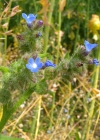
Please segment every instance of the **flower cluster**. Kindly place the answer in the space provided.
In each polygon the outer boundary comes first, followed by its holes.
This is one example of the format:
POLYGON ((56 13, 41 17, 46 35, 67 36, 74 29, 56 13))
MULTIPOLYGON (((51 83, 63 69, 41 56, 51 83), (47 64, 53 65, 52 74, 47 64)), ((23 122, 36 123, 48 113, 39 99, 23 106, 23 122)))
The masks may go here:
MULTIPOLYGON (((37 20, 36 19, 37 15, 31 14, 27 15, 24 13, 22 13, 22 17, 24 18, 26 22, 28 27, 31 28, 33 23, 37 20)), ((41 20, 40 19, 37 23, 37 28, 39 28, 43 25, 43 21, 41 20)))
POLYGON ((39 57, 35 58, 37 59, 30 58, 28 61, 28 65, 27 63, 26 66, 31 72, 38 72, 38 70, 44 68, 49 67, 52 66, 50 67, 54 67, 57 65, 53 64, 50 60, 47 60, 45 63, 41 62, 39 57))
MULTIPOLYGON (((26 68, 30 70, 32 72, 37 72, 40 70, 38 69, 43 69, 47 67, 53 67, 57 66, 50 61, 51 60, 47 60, 46 62, 41 62, 39 57, 35 56, 37 57, 29 58, 28 63, 27 65, 26 63, 26 68)), ((37 21, 39 20, 36 20, 37 15, 31 14, 27 15, 24 13, 22 13, 22 17, 24 18, 26 22, 28 27, 31 28, 34 24, 35 28, 35 29, 39 29, 43 24, 43 21, 41 20, 37 21)), ((42 36, 41 32, 39 31, 38 30, 35 36, 37 38, 42 36)), ((21 35, 16 37, 19 39, 22 40, 23 39, 21 35)))
MULTIPOLYGON (((41 62, 39 57, 36 56, 36 58, 32 57, 34 58, 29 58, 28 63, 27 65, 26 63, 26 68, 30 70, 32 72, 38 72, 40 68, 41 69, 45 69, 47 67, 56 67, 55 63, 54 65, 50 60, 48 60, 45 62, 41 62)), ((34 24, 36 25, 35 28, 36 29, 40 28, 43 24, 43 21, 41 20, 37 21, 36 19, 37 15, 31 14, 27 15, 24 13, 22 13, 22 17, 24 18, 26 22, 28 27, 31 28, 34 24)), ((85 48, 84 52, 83 53, 86 57, 92 50, 93 49, 99 45, 97 44, 92 44, 85 40, 84 42, 85 48)), ((99 64, 99 62, 96 58, 94 59, 89 63, 91 64, 95 64, 97 67, 99 64)), ((39 31, 38 31, 35 37, 37 38, 41 36, 42 36, 41 32, 39 31)), ((21 36, 21 40, 23 39, 21 36)), ((18 37, 20 37, 19 35, 18 37)))

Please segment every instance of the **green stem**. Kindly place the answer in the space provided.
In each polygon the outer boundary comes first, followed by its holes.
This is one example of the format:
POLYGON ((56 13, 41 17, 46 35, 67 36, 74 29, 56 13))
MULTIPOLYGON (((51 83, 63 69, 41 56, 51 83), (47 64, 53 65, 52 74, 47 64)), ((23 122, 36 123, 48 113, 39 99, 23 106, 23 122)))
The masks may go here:
MULTIPOLYGON (((7 35, 5 35, 5 39, 4 52, 6 56, 7 43, 7 35)), ((6 23, 7 21, 8 25, 5 32, 7 32, 9 27, 10 19, 10 17, 8 17, 6 23)), ((8 8, 8 13, 10 11, 12 3, 12 0, 10 0, 8 8)))
POLYGON ((33 118, 33 121, 31 127, 31 139, 33 139, 35 132, 37 119, 38 113, 37 109, 38 111, 38 107, 37 106, 34 114, 35 118, 33 118))
POLYGON ((34 5, 34 11, 37 13, 38 10, 36 9, 38 8, 37 5, 36 1, 33 0, 32 2, 34 5))
MULTIPOLYGON (((51 119, 53 120, 54 109, 55 105, 55 93, 51 93, 53 94, 52 97, 52 107, 51 111, 52 109, 51 114, 51 119)), ((52 122, 50 120, 50 129, 52 132, 52 122)))
POLYGON ((33 88, 29 88, 27 91, 26 90, 24 94, 23 92, 23 96, 20 97, 20 98, 10 110, 7 105, 4 105, 3 108, 3 116, 0 123, 0 132, 1 132, 3 128, 12 114, 16 111, 23 102, 33 93, 35 86, 33 88))
MULTIPOLYGON (((88 125, 87 129, 86 138, 85 140, 88 140, 89 139, 90 131, 92 123, 93 113, 94 115, 95 104, 95 100, 96 99, 92 100, 90 108, 90 112, 89 110, 90 114, 88 120, 88 124, 87 127, 88 125)), ((94 74, 93 81, 93 87, 96 88, 97 88, 98 84, 99 72, 99 68, 98 66, 96 73, 94 74)), ((100 47, 98 47, 98 50, 96 56, 97 54, 97 59, 100 60, 100 56, 99 51, 100 53, 100 47)), ((99 43, 100 45, 100 42, 99 43)))
MULTIPOLYGON (((90 9, 90 0, 88 0, 87 3, 87 14, 86 19, 87 17, 86 23, 89 23, 89 17, 90 13, 89 15, 90 9)), ((87 36, 86 36, 88 39, 89 28, 87 28, 87 36)), ((88 25, 87 24, 87 26, 88 26, 88 25)))
POLYGON ((31 139, 33 140, 34 137, 34 135, 36 140, 39 128, 39 122, 40 118, 41 106, 42 97, 41 94, 39 98, 38 105, 36 106, 35 115, 34 113, 35 118, 33 118, 33 120, 31 128, 31 139))
MULTIPOLYGON (((57 51, 56 64, 58 64, 59 56, 59 52, 61 41, 61 37, 60 33, 61 27, 61 11, 59 11, 58 20, 58 40, 57 51)), ((60 2, 60 0, 59 0, 59 4, 60 2)))
POLYGON ((76 48, 78 37, 80 25, 80 18, 78 21, 77 27, 78 26, 76 33, 75 37, 76 35, 74 45, 72 49, 71 54, 73 54, 76 48))
MULTIPOLYGON (((44 32, 44 48, 43 49, 45 54, 47 52, 48 44, 49 34, 50 26, 46 26, 44 32)), ((51 20, 54 6, 55 0, 51 0, 50 7, 50 12, 48 14, 48 24, 51 25, 51 20)))
POLYGON ((40 116, 41 112, 41 105, 42 99, 42 95, 40 95, 40 99, 38 105, 38 109, 37 122, 35 134, 35 140, 37 140, 37 137, 39 129, 40 116))

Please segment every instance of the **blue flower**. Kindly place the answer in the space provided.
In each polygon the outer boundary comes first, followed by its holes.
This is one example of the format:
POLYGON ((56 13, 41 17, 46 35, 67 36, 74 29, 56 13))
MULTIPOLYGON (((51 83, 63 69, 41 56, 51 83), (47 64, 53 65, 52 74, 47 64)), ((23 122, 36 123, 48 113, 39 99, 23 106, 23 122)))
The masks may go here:
POLYGON ((31 14, 28 15, 28 16, 24 13, 22 13, 22 16, 26 21, 28 25, 32 25, 30 24, 35 20, 37 15, 31 14))
POLYGON ((99 65, 99 61, 95 58, 95 60, 94 58, 92 63, 96 65, 97 67, 99 65))
POLYGON ((85 40, 84 43, 84 44, 86 47, 86 51, 89 52, 99 44, 92 44, 85 40))
POLYGON ((35 58, 37 59, 30 58, 28 61, 28 65, 27 63, 26 66, 31 72, 38 72, 39 69, 41 69, 43 64, 41 63, 43 62, 41 62, 39 57, 35 58))
POLYGON ((50 67, 48 66, 55 67, 57 66, 54 64, 49 60, 47 60, 44 64, 45 67, 50 67))

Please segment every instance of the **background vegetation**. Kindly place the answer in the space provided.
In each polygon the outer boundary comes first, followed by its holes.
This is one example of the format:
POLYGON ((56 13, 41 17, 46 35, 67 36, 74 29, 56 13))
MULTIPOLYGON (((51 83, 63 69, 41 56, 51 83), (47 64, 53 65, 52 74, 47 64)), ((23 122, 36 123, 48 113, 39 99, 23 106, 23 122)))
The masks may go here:
MULTIPOLYGON (((0 84, 0 88, 2 88, 2 81, 8 89, 11 91, 11 95, 8 90, 3 89, 0 94, 0 118, 1 122, 0 126, 0 130, 3 135, 0 135, 0 137, 4 140, 4 135, 10 136, 18 138, 22 138, 26 140, 94 140, 100 140, 100 71, 100 64, 98 67, 91 65, 80 68, 85 70, 83 73, 76 74, 75 71, 81 69, 77 67, 77 70, 69 71, 67 75, 60 78, 60 75, 63 69, 58 69, 59 75, 55 76, 51 73, 53 73, 51 68, 49 74, 47 68, 44 78, 48 77, 47 83, 43 80, 37 83, 38 86, 34 87, 25 92, 25 97, 23 100, 23 92, 28 85, 22 89, 25 80, 27 84, 31 75, 24 67, 24 62, 19 58, 22 58, 22 52, 19 46, 20 46, 17 36, 24 30, 24 25, 25 21, 22 18, 22 14, 23 12, 27 14, 32 13, 36 15, 38 19, 43 20, 44 24, 42 38, 42 51, 40 55, 44 62, 46 58, 52 60, 57 66, 66 57, 69 61, 79 46, 84 45, 84 40, 87 40, 92 43, 97 43, 98 47, 92 51, 91 56, 100 60, 100 2, 92 0, 38 0, 40 1, 32 0, 1 0, 0 3, 0 66, 5 66, 0 69, 1 73, 0 84), (11 78, 8 83, 7 78, 10 75, 7 73, 9 65, 12 72, 11 78), (7 118, 5 117, 3 121, 3 115, 5 116, 5 114, 11 117, 6 124, 7 118), (22 94, 22 98, 19 101, 19 90, 22 94), (21 73, 20 69, 21 71, 27 73, 28 77, 27 77, 21 73), (5 92, 6 99, 4 95, 3 101, 1 97, 5 92), (19 74, 14 80, 14 76, 19 72, 19 74), (12 103, 13 104, 9 103, 9 99, 12 99, 12 103), (11 111, 11 109, 14 103, 16 104, 11 111), (31 93, 34 88, 35 88, 35 92, 31 93), (6 114, 6 109, 10 113, 6 114), (13 112, 13 116, 9 114, 13 112), (2 75, 2 72, 7 74, 2 75), (16 82, 21 81, 21 84, 16 82), (16 107, 21 104, 19 108, 16 107), (1 124, 5 121, 5 124, 1 124), (48 88, 46 90, 47 84, 48 88)), ((39 75, 34 74, 35 80, 38 81, 39 75)), ((28 56, 26 55, 24 58, 28 56)))

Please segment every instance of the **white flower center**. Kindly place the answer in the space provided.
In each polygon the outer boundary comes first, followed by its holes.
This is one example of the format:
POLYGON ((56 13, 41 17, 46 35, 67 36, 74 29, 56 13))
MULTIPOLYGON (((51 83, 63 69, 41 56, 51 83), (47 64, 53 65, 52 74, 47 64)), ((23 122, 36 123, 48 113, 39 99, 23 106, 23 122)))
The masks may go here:
POLYGON ((37 67, 37 64, 35 63, 33 63, 32 67, 35 68, 37 67))

